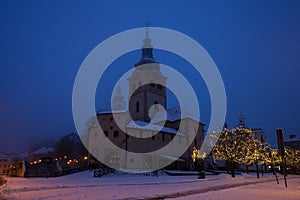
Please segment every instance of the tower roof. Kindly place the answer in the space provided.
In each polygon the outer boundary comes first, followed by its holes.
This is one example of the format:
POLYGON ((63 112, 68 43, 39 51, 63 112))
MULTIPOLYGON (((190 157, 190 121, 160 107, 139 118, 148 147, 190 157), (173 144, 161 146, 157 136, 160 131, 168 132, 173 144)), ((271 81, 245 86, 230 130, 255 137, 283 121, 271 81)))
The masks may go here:
POLYGON ((147 26, 146 28, 146 36, 144 40, 143 41, 142 52, 142 56, 139 62, 135 64, 136 67, 144 64, 153 63, 158 63, 154 60, 153 53, 153 47, 151 43, 151 39, 149 37, 149 30, 147 26))

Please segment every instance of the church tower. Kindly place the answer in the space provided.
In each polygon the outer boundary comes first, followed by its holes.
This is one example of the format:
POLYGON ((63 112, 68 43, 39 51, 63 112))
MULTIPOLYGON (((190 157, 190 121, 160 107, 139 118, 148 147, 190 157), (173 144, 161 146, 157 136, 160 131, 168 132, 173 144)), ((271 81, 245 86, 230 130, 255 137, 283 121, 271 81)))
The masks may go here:
POLYGON ((113 95, 112 106, 112 110, 114 111, 121 110, 125 110, 126 104, 126 100, 125 102, 123 95, 122 97, 122 92, 121 87, 119 84, 116 89, 116 92, 114 96, 113 95))
POLYGON ((245 128, 246 127, 245 118, 241 113, 238 119, 239 123, 238 122, 238 127, 243 128, 245 128))
POLYGON ((133 120, 138 120, 148 122, 150 121, 149 110, 151 106, 159 104, 166 109, 166 88, 165 88, 167 77, 163 76, 160 70, 160 66, 158 62, 156 62, 153 56, 153 47, 151 44, 151 40, 149 36, 148 26, 146 32, 146 36, 143 42, 142 51, 142 56, 139 62, 135 64, 135 68, 132 74, 128 79, 129 83, 129 111, 133 120))

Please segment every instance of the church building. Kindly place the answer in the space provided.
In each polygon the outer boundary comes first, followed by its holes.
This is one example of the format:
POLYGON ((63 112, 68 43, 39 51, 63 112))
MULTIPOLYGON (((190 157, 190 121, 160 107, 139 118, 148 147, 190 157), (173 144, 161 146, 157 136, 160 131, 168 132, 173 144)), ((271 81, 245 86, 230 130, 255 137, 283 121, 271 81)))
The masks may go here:
MULTIPOLYGON (((144 162, 136 163, 133 158, 127 157, 125 159, 134 166, 140 165, 139 169, 151 169, 153 162, 160 162, 173 161, 165 168, 170 169, 193 170, 193 162, 191 157, 194 146, 199 150, 204 139, 204 124, 179 107, 172 108, 168 108, 167 103, 167 78, 162 73, 160 69, 160 64, 154 59, 152 47, 148 29, 141 49, 142 53, 141 59, 134 65, 134 70, 128 80, 129 87, 128 106, 127 106, 120 87, 118 87, 112 101, 112 111, 101 111, 97 113, 97 118, 102 129, 105 135, 110 141, 123 150, 132 152, 141 153, 147 152, 161 148, 169 144, 176 146, 185 145, 189 144, 189 133, 195 132, 196 136, 191 144, 183 154, 179 158, 168 155, 161 155, 157 158, 145 157, 144 162), (145 134, 153 136, 147 138, 137 137, 145 134), (166 122, 162 118, 162 109, 166 116, 166 122), (130 131, 130 135, 126 134, 123 130, 130 131), (175 141, 174 138, 177 135, 179 139, 175 141), (118 124, 114 121, 118 118, 118 124), (157 130, 160 130, 157 134, 157 130), (136 135, 136 137, 131 136, 136 135)), ((122 152, 117 149, 106 148, 101 154, 105 157, 106 161, 116 168, 123 168, 121 159, 123 159, 122 152)), ((92 128, 89 132, 89 147, 92 156, 100 152, 97 149, 97 145, 103 136, 99 136, 92 128)))

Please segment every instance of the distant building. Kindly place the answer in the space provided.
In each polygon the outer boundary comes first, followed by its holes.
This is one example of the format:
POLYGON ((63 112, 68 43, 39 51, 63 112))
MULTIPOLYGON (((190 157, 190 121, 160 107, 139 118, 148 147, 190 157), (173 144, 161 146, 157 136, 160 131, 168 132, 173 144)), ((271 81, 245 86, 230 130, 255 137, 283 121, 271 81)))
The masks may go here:
POLYGON ((294 135, 296 134, 291 134, 286 140, 285 138, 284 145, 285 146, 292 148, 297 149, 299 149, 300 151, 300 136, 294 135))
POLYGON ((167 161, 174 161, 168 168, 171 169, 192 169, 193 163, 191 157, 194 146, 200 149, 202 143, 204 138, 204 125, 181 108, 176 108, 168 109, 167 102, 166 88, 165 87, 167 78, 160 72, 160 64, 154 59, 153 55, 151 41, 147 34, 142 49, 142 56, 140 61, 136 63, 134 71, 128 79, 129 83, 129 107, 126 111, 124 98, 120 95, 121 91, 119 87, 112 102, 113 111, 100 111, 97 115, 99 123, 107 138, 119 147, 127 151, 142 153, 150 148, 152 150, 158 149, 170 143, 175 147, 186 146, 189 138, 189 133, 195 133, 196 137, 191 145, 182 156, 178 158, 168 155, 161 155, 154 157, 145 157, 143 162, 136 163, 134 159, 125 155, 117 149, 111 149, 107 147, 104 152, 98 150, 98 145, 101 138, 96 129, 91 128, 89 132, 89 146, 93 156, 101 152, 101 157, 105 157, 107 162, 117 168, 121 168, 120 163, 121 159, 126 159, 129 166, 125 167, 137 167, 140 169, 151 169, 153 163, 163 163, 167 161), (139 138, 138 136, 153 134, 150 138, 139 138), (126 134, 123 130, 128 130, 137 137, 126 134), (120 120, 118 126, 115 121, 114 117, 120 120), (166 114, 166 124, 163 123, 163 119, 166 114), (173 139, 177 133, 178 140, 173 139), (132 120, 127 119, 130 113, 132 120), (154 134, 157 130, 161 130, 158 134, 154 134), (150 125, 150 115, 152 119, 152 123, 150 125), (142 84, 146 81, 151 84, 142 84), (166 112, 162 111, 162 106, 166 112), (180 124, 181 130, 179 129, 180 124))
POLYGON ((42 147, 33 151, 28 154, 28 162, 39 162, 42 158, 47 157, 49 157, 53 158, 54 156, 55 151, 54 147, 42 147))
POLYGON ((4 154, 5 153, 0 153, 0 174, 3 174, 7 175, 10 167, 10 161, 8 155, 4 154))

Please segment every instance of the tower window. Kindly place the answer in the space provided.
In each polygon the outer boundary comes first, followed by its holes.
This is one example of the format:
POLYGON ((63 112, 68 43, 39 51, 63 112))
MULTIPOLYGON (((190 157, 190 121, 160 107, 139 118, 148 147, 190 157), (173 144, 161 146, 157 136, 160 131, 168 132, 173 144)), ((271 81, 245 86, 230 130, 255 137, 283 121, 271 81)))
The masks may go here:
POLYGON ((162 85, 159 84, 157 85, 158 89, 162 90, 162 85))
POLYGON ((150 86, 153 87, 155 87, 155 85, 151 79, 150 84, 150 86))
POLYGON ((136 112, 139 112, 140 108, 139 102, 136 102, 136 112))
POLYGON ((158 109, 158 102, 156 100, 154 103, 154 110, 157 111, 158 109))
POLYGON ((104 131, 105 136, 108 137, 109 133, 108 131, 104 131))
POLYGON ((118 131, 114 131, 114 135, 113 133, 114 137, 119 137, 119 132, 118 131))

